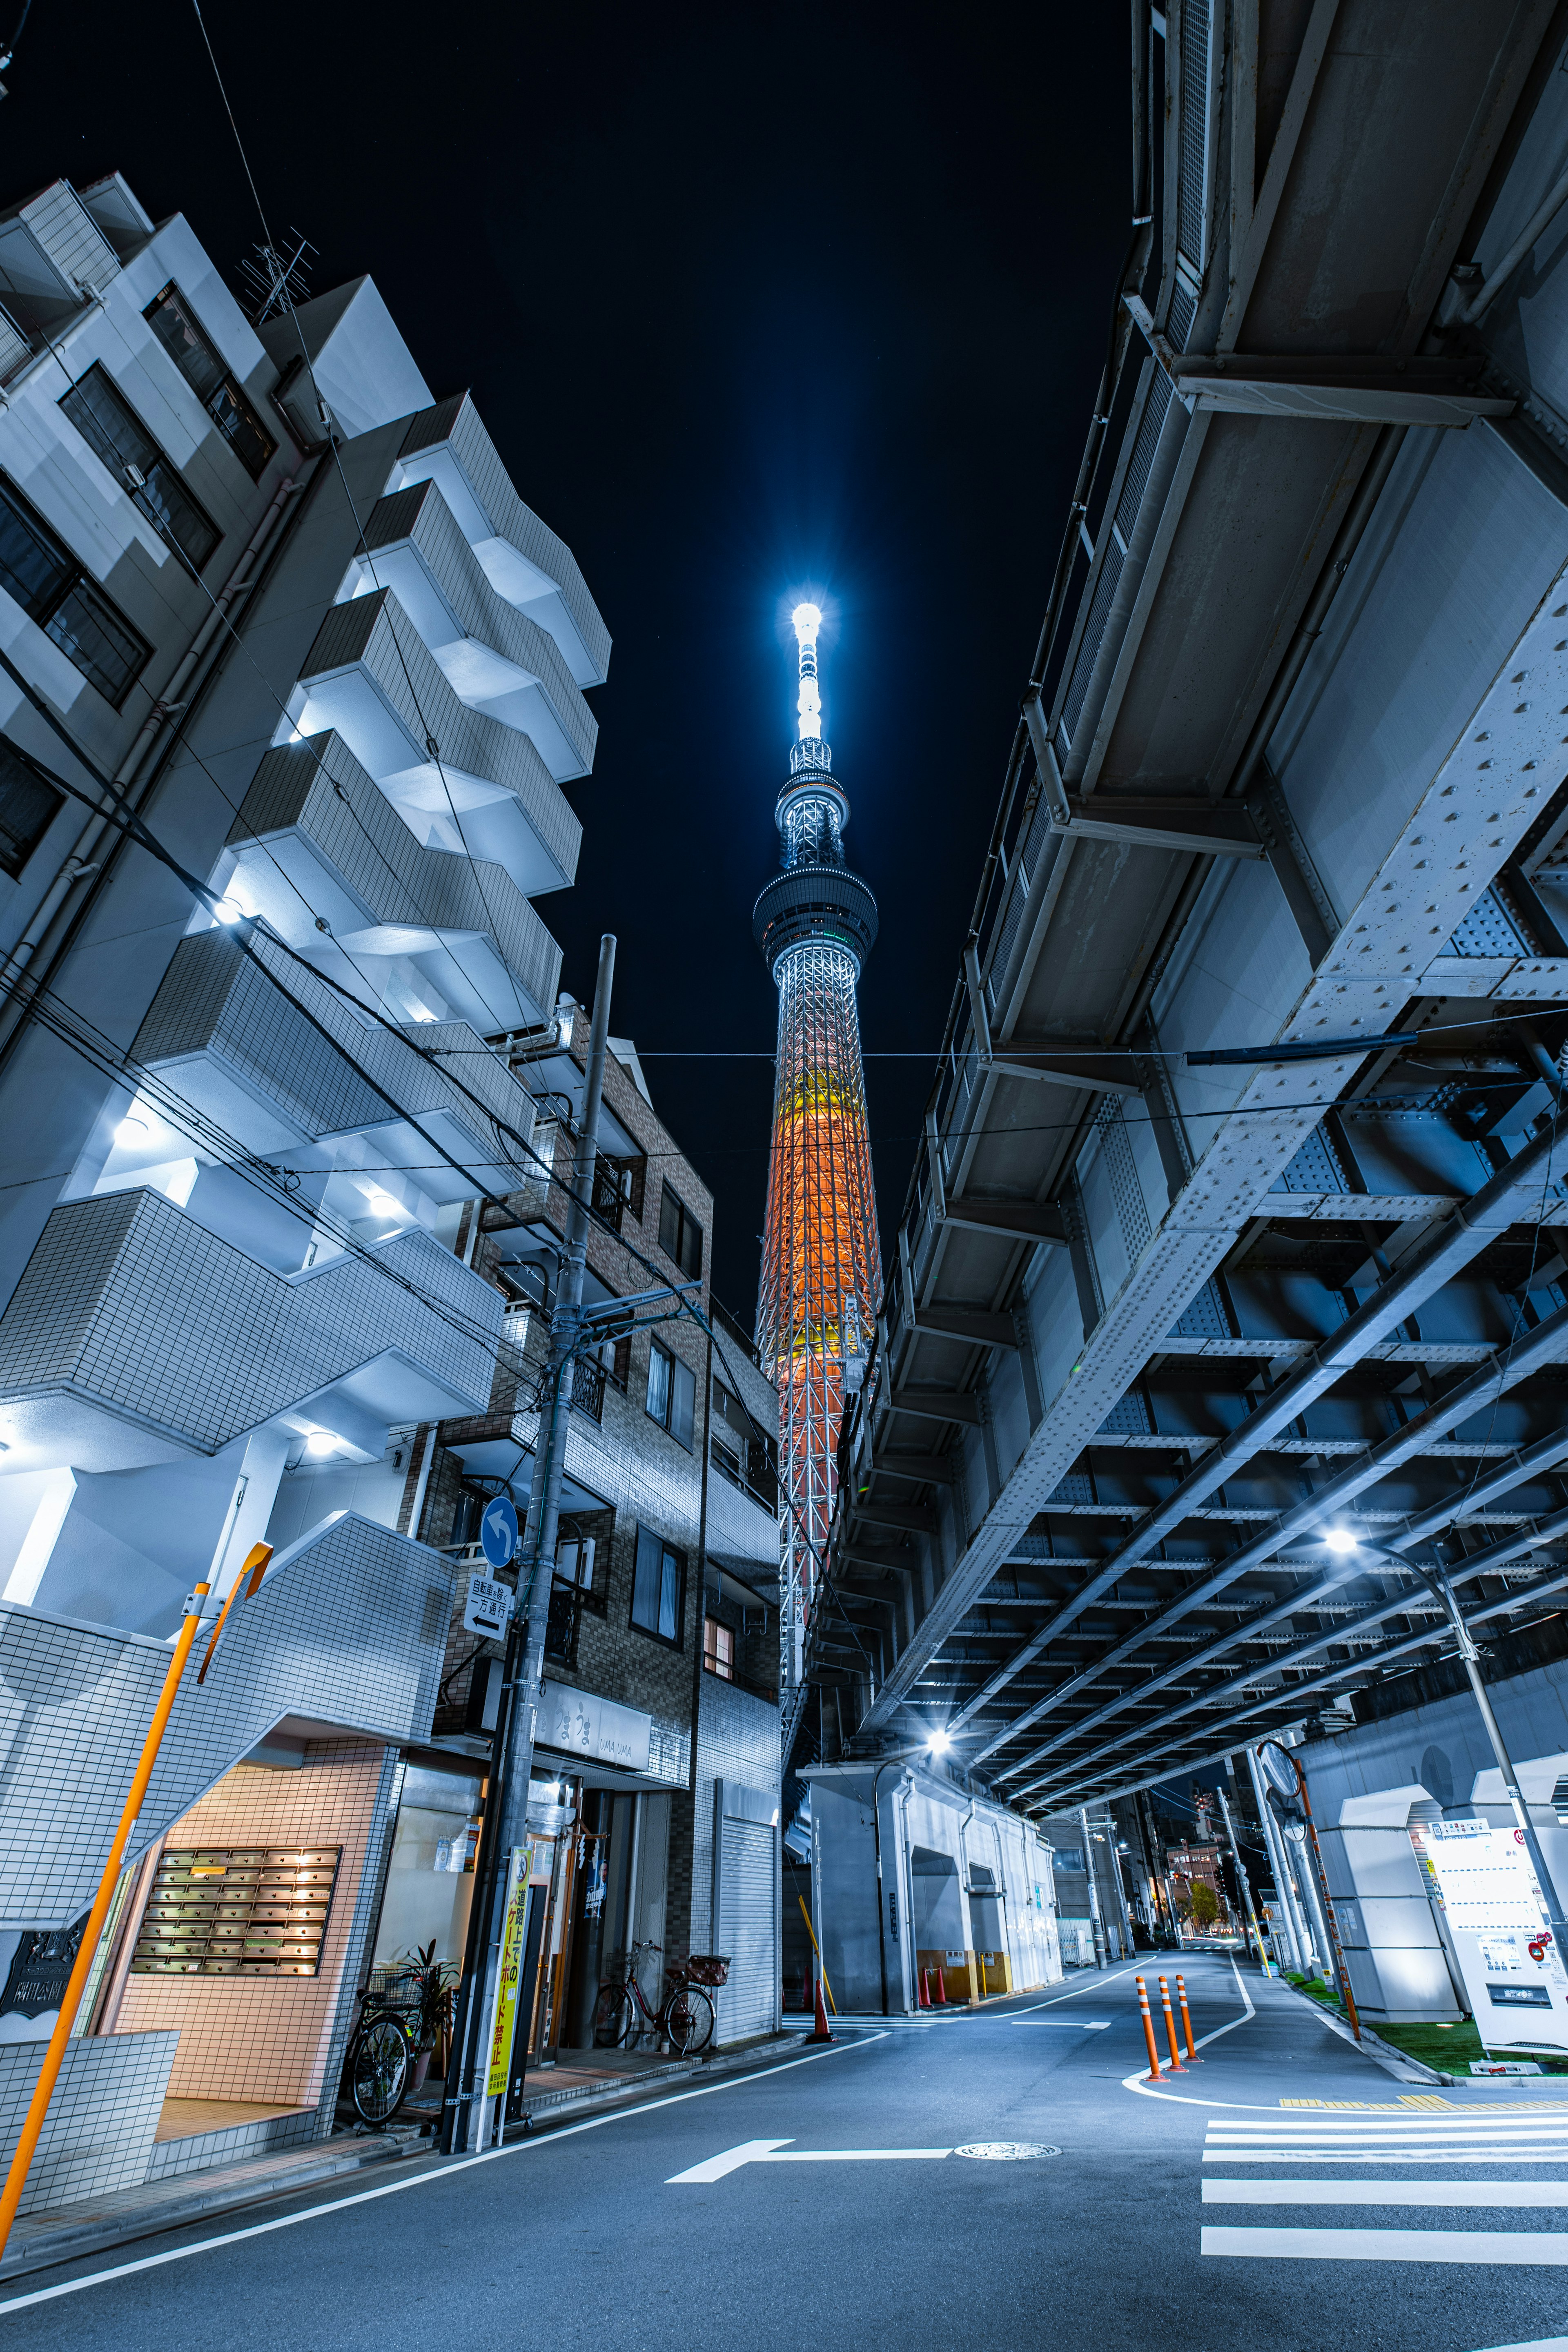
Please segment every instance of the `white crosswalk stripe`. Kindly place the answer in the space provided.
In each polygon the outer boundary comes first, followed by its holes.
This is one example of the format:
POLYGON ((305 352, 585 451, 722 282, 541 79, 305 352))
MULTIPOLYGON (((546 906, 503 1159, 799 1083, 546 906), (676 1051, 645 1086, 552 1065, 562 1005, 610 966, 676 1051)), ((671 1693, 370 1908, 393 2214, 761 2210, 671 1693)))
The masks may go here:
MULTIPOLYGON (((1399 2116, 1316 2113, 1216 2117, 1208 2122, 1203 2164, 1235 2168, 1226 2178, 1205 2170, 1201 2191, 1203 2205, 1321 2208, 1324 2206, 1522 2212, 1568 2208, 1568 2183, 1562 2179, 1432 2178, 1409 2176, 1407 2167, 1556 2168, 1568 2159, 1568 2115, 1542 2111, 1480 2114, 1456 2109, 1399 2116), (1295 2178, 1249 2173, 1252 2165, 1278 2166, 1281 2159, 1313 2167, 1376 2167, 1376 2177, 1353 2179, 1318 2171, 1295 2178)), ((1200 2251, 1208 2258, 1568 2267, 1568 2230, 1484 2230, 1273 2224, 1203 2226, 1200 2251)))

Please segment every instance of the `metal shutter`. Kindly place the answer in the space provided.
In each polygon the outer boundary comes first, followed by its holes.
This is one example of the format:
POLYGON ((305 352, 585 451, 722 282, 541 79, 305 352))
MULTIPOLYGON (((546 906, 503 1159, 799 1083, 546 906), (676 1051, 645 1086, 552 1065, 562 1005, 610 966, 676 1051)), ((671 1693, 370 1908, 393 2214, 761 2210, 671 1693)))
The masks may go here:
POLYGON ((728 2042, 773 2030, 777 2021, 777 1868, 774 1829, 769 1824, 721 1815, 718 1949, 731 1956, 728 1984, 717 1996, 720 2038, 728 2042))

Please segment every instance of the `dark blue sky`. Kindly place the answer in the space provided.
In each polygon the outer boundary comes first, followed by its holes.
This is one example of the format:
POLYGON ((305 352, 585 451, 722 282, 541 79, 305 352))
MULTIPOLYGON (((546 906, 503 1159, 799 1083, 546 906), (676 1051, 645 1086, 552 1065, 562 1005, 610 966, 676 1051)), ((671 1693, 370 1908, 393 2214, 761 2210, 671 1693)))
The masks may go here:
MULTIPOLYGON (((430 8, 379 13, 327 3, 275 21, 208 0, 207 21, 273 228, 297 225, 319 247, 315 289, 371 271, 438 395, 469 384, 522 496, 573 546, 616 640, 594 777, 569 789, 586 827, 577 888, 539 905, 565 950, 564 985, 588 995, 600 931, 620 937, 614 1026, 644 1048, 657 1106, 717 1193, 715 1286, 749 1324, 765 1189, 770 1064, 652 1058, 658 1054, 772 1049, 774 996, 749 935, 752 900, 777 860, 771 807, 793 732, 793 656, 780 635, 781 598, 805 583, 826 592, 837 623, 822 665, 826 728, 854 807, 849 852, 879 898, 883 932, 861 989, 867 1053, 920 1049, 922 1059, 868 1063, 883 1226, 898 1213, 940 1037, 1100 367, 1130 208, 1129 83, 1123 10, 430 8)), ((94 0, 36 0, 0 110, 5 202, 61 173, 82 182, 118 166, 155 216, 183 209, 230 279, 260 229, 187 0, 158 0, 133 19, 94 0)))

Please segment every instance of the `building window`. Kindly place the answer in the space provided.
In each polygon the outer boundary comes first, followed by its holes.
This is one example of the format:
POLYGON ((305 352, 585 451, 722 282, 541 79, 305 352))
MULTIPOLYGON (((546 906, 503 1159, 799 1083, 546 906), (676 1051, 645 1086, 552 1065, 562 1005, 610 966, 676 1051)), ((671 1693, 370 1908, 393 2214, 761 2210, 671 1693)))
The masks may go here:
POLYGON ((151 655, 151 647, 123 620, 44 522, 8 483, 0 483, 0 587, 4 587, 113 708, 118 709, 151 655))
POLYGON ((278 447, 244 393, 195 320, 179 289, 171 282, 142 314, 153 331, 253 479, 258 479, 278 447))
POLYGON ((64 803, 64 796, 35 773, 10 747, 0 740, 0 871, 19 877, 27 861, 64 803))
POLYGON ((770 1513, 777 1509, 776 1454, 774 1444, 759 1429, 738 1397, 715 1376, 712 1389, 711 1457, 714 1469, 770 1513))
POLYGON ((95 364, 63 397, 58 404, 114 478, 125 488, 159 534, 199 572, 217 546, 222 535, 188 491, 180 474, 153 439, 100 364, 95 364))
POLYGON ((700 1279, 702 1265, 703 1230, 666 1181, 662 1192, 659 1223, 659 1243, 667 1255, 689 1278, 700 1279))
POLYGON ((632 1626, 678 1646, 680 1641, 684 1556, 647 1528, 638 1528, 630 1620, 632 1626))
POLYGON ((640 1223, 643 1209, 647 1162, 645 1157, 619 1158, 600 1151, 595 1163, 594 1206, 596 1213, 606 1221, 617 1234, 621 1231, 623 1218, 627 1213, 640 1223))
POLYGON ((585 1591, 593 1589, 596 1540, 594 1537, 574 1534, 561 1536, 556 1555, 556 1575, 561 1580, 585 1591))
POLYGON ((710 1616, 704 1619, 704 1641, 703 1662, 706 1670, 727 1681, 734 1680, 734 1631, 710 1616))
POLYGON ((695 1375, 689 1368, 655 1341, 651 1346, 646 1405, 647 1412, 689 1451, 694 1444, 695 1375))

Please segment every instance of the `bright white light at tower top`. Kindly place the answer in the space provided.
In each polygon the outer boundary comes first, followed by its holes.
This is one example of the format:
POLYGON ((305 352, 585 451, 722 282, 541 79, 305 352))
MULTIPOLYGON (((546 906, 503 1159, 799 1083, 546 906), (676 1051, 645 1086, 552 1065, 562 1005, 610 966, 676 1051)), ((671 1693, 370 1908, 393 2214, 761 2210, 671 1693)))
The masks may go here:
POLYGON ((816 645, 822 616, 816 605, 805 602, 795 609, 792 617, 799 649, 800 690, 797 698, 799 740, 816 741, 821 740, 820 697, 817 682, 816 645))

